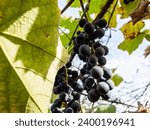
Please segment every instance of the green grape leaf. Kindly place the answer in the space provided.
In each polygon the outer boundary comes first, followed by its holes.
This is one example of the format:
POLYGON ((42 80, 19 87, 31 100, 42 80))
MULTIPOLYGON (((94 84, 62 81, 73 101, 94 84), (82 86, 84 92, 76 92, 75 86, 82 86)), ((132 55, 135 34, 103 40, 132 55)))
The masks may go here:
POLYGON ((141 33, 141 29, 145 26, 145 23, 142 21, 140 21, 133 25, 133 24, 131 21, 127 23, 122 26, 120 30, 121 30, 124 35, 125 39, 118 47, 120 49, 124 51, 126 51, 130 54, 135 50, 136 50, 141 43, 142 43, 143 39, 145 36, 145 35, 142 31, 141 33))
POLYGON ((144 30, 142 33, 146 34, 145 35, 146 40, 150 41, 150 30, 144 30))
POLYGON ((74 19, 73 20, 70 16, 69 18, 63 17, 60 22, 61 31, 60 29, 61 32, 60 37, 60 38, 63 45, 65 48, 67 46, 70 40, 70 38, 71 38, 74 31, 78 23, 78 20, 74 19))
MULTIPOLYGON (((79 0, 74 0, 70 7, 76 8, 76 7, 80 8, 81 7, 80 2, 79 0)), ((82 0, 83 4, 87 1, 86 0, 82 0)), ((69 1, 71 0, 67 0, 67 4, 69 1)))
POLYGON ((95 114, 96 113, 116 113, 116 109, 115 105, 106 105, 108 106, 103 106, 96 108, 95 114))
POLYGON ((105 13, 105 15, 104 15, 104 19, 106 19, 108 21, 110 20, 109 27, 114 27, 115 28, 117 25, 118 4, 116 5, 116 8, 115 5, 118 0, 114 0, 114 2, 111 4, 111 6, 109 7, 108 11, 105 13), (113 10, 115 6, 115 9, 114 12, 113 12, 113 10), (112 15, 112 18, 111 15, 112 15), (112 13, 113 13, 113 14, 112 13), (111 18, 111 19, 110 19, 111 18))
POLYGON ((95 13, 96 14, 100 12, 102 8, 106 3, 108 1, 100 0, 91 0, 89 9, 88 13, 91 14, 95 13))
POLYGON ((0 24, 0 55, 1 59, 0 66, 0 87, 0 98, 3 100, 0 100, 0 111, 3 112, 48 112, 48 109, 52 91, 55 76, 59 68, 66 62, 67 56, 67 51, 63 47, 61 43, 58 39, 58 26, 60 18, 60 12, 58 8, 57 0, 53 0, 45 1, 47 0, 34 1, 28 0, 24 1, 16 0, 11 1, 9 0, 0 0, 0 13, 1 17, 0 24))
POLYGON ((135 50, 136 50, 141 43, 142 43, 143 39, 145 36, 145 35, 141 33, 142 34, 140 34, 134 38, 133 39, 129 39, 129 38, 124 40, 121 44, 120 42, 120 46, 119 44, 118 48, 124 51, 126 51, 130 54, 135 50))
POLYGON ((129 16, 139 5, 141 1, 142 0, 134 0, 134 2, 130 2, 129 4, 124 4, 123 0, 120 0, 121 7, 119 8, 118 12, 120 12, 121 16, 121 18, 125 18, 129 17, 129 16))
POLYGON ((117 74, 115 74, 115 76, 114 74, 112 78, 111 78, 115 85, 115 86, 119 86, 120 84, 123 80, 123 78, 117 74))

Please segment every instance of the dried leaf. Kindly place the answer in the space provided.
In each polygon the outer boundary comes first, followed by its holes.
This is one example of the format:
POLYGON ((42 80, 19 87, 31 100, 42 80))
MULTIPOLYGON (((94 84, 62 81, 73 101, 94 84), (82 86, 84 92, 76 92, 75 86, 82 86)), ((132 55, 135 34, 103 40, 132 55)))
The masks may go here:
POLYGON ((132 19, 133 24, 134 24, 139 21, 146 17, 150 16, 149 6, 150 2, 149 0, 141 0, 141 2, 137 8, 136 10, 135 8, 135 12, 134 10, 130 15, 132 19))
POLYGON ((144 54, 145 58, 150 54, 150 44, 145 50, 144 54))

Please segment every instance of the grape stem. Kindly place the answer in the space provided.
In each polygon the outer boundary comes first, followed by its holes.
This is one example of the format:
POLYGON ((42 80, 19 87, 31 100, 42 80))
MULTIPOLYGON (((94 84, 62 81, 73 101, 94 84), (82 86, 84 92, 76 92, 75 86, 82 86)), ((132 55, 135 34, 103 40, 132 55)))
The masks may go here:
POLYGON ((61 14, 63 14, 71 5, 74 1, 75 0, 70 0, 64 8, 62 9, 61 14))

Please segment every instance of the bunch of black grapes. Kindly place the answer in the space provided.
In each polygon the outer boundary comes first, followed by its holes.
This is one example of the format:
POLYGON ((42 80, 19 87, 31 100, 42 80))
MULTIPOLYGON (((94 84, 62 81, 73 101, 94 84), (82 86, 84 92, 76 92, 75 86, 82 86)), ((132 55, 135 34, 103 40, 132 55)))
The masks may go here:
POLYGON ((130 2, 134 2, 134 0, 123 0, 124 2, 124 4, 129 4, 130 2))
POLYGON ((84 93, 87 97, 89 101, 93 103, 97 102, 100 98, 107 100, 111 97, 110 96, 108 92, 113 89, 114 85, 111 79, 110 79, 112 75, 112 71, 104 66, 106 64, 106 60, 105 56, 109 53, 109 49, 104 45, 100 44, 100 39, 104 36, 105 32, 105 28, 107 27, 107 23, 105 19, 100 19, 95 23, 91 23, 89 22, 85 19, 81 19, 79 22, 79 26, 84 29, 83 30, 82 32, 80 31, 77 32, 77 36, 75 36, 73 40, 74 46, 72 54, 70 59, 58 72, 55 79, 54 88, 53 90, 54 94, 59 94, 58 99, 55 100, 51 107, 51 112, 54 113, 76 113, 81 112, 81 104, 79 103, 81 95, 84 93), (72 61, 75 55, 79 57, 79 60, 83 61, 84 63, 83 67, 78 70, 72 69, 73 64, 72 61))

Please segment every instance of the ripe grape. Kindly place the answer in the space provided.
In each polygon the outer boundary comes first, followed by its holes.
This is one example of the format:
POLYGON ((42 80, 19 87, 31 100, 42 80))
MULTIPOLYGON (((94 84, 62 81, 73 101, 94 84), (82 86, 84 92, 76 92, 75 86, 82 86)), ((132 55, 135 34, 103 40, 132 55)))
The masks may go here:
POLYGON ((103 57, 98 57, 98 62, 100 66, 104 66, 106 63, 106 58, 102 56, 103 57))
POLYGON ((72 78, 77 78, 78 76, 78 72, 74 70, 72 72, 72 78))
POLYGON ((130 0, 124 0, 124 4, 129 4, 130 0))
POLYGON ((97 57, 94 55, 90 55, 92 56, 88 57, 88 61, 89 65, 94 66, 95 66, 98 61, 97 57))
POLYGON ((59 108, 57 107, 55 108, 50 112, 55 113, 62 113, 62 110, 59 108))
POLYGON ((88 97, 89 101, 93 102, 97 102, 100 97, 100 95, 98 94, 96 89, 91 89, 88 93, 88 97))
POLYGON ((85 33, 89 34, 94 32, 94 25, 91 23, 86 23, 83 28, 85 33))
POLYGON ((66 63, 66 67, 69 68, 73 65, 72 64, 70 61, 66 63))
POLYGON ((62 91, 59 95, 59 99, 64 102, 66 102, 68 100, 69 96, 67 93, 63 92, 62 91))
POLYGON ((79 21, 79 25, 82 29, 84 26, 88 21, 86 19, 82 19, 79 21))
POLYGON ((94 66, 90 71, 90 74, 93 78, 98 79, 102 77, 104 73, 102 68, 98 66, 94 66))
POLYGON ((84 57, 85 57, 90 55, 90 47, 88 45, 84 44, 85 45, 81 45, 79 49, 79 54, 84 57))
POLYGON ((103 56, 105 53, 105 51, 103 47, 98 47, 97 49, 96 47, 95 55, 98 57, 103 56))
POLYGON ((99 28, 103 28, 106 27, 107 23, 108 22, 104 19, 100 19, 96 22, 96 26, 97 24, 99 28))
POLYGON ((105 94, 107 94, 110 89, 109 88, 108 84, 105 82, 99 82, 97 85, 96 89, 97 91, 100 95, 105 94))
POLYGON ((89 77, 85 79, 84 84, 84 86, 88 88, 92 88, 94 86, 95 82, 92 76, 89 76, 89 77))
POLYGON ((81 106, 78 102, 75 102, 71 103, 71 108, 73 109, 74 113, 76 113, 80 111, 81 110, 81 106))
POLYGON ((75 91, 73 91, 72 94, 74 100, 79 100, 81 95, 77 92, 75 91))
POLYGON ((79 44, 83 44, 84 40, 84 37, 83 36, 79 34, 76 38, 76 42, 79 44))
POLYGON ((103 68, 104 73, 103 77, 107 80, 111 78, 112 74, 112 73, 111 69, 107 68, 103 68))
POLYGON ((109 52, 109 50, 107 46, 102 46, 105 51, 105 54, 103 55, 107 55, 109 52))
POLYGON ((75 91, 80 92, 82 92, 84 90, 83 86, 77 83, 75 87, 75 91))
POLYGON ((110 79, 105 82, 109 85, 109 89, 112 90, 114 87, 114 82, 110 79))
POLYGON ((65 113, 74 113, 73 109, 70 107, 69 107, 65 109, 64 112, 65 113))

